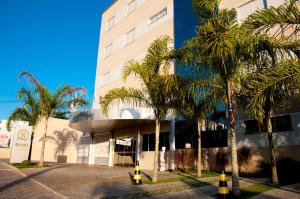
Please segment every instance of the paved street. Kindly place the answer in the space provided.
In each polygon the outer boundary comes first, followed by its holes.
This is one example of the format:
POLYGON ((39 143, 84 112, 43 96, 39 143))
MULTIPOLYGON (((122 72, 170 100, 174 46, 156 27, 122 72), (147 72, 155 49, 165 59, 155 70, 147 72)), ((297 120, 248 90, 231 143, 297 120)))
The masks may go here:
POLYGON ((44 186, 30 177, 26 177, 19 172, 15 169, 8 166, 4 163, 0 162, 0 198, 3 199, 21 199, 19 198, 26 199, 36 198, 39 199, 57 199, 66 198, 61 195, 50 189, 44 186))
MULTIPOLYGON (((136 186, 132 185, 129 177, 133 172, 133 168, 125 168, 115 167, 111 168, 98 166, 76 165, 57 165, 50 167, 34 169, 26 169, 18 170, 11 167, 4 163, 0 162, 0 199, 31 198, 49 198, 53 199, 70 198, 78 199, 85 198, 110 198, 114 197, 121 198, 135 198, 135 197, 151 199, 184 198, 213 198, 217 192, 218 181, 218 177, 208 178, 201 178, 201 180, 191 181, 186 182, 180 181, 151 185, 147 184, 136 186), (213 185, 198 185, 205 182, 213 183, 213 185), (149 195, 137 195, 144 193, 153 193, 149 195)), ((299 185, 286 187, 286 190, 280 189, 275 189, 264 193, 259 196, 253 197, 257 199, 264 198, 276 199, 274 198, 299 198, 299 194, 292 191, 298 189, 299 185)), ((263 182, 267 179, 241 179, 241 187, 244 187, 263 182)), ((160 179, 165 178, 173 178, 179 176, 173 173, 165 172, 167 173, 160 173, 160 179)), ((143 179, 147 179, 152 171, 143 171, 143 179)))

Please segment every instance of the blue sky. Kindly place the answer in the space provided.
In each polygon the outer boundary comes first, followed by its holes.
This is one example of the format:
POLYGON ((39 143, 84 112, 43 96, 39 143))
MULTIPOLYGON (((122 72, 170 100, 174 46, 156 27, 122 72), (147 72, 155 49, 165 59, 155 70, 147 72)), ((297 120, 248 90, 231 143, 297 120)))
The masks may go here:
POLYGON ((69 84, 72 86, 83 86, 87 88, 89 93, 88 97, 91 103, 93 96, 100 27, 101 17, 101 13, 113 0, 9 0, 0 0, 0 67, 1 71, 0 84, 0 120, 5 119, 14 108, 20 104, 16 100, 16 94, 19 88, 27 85, 26 82, 18 82, 18 76, 21 71, 26 71, 30 72, 43 84, 53 91, 59 86, 65 84, 69 84))

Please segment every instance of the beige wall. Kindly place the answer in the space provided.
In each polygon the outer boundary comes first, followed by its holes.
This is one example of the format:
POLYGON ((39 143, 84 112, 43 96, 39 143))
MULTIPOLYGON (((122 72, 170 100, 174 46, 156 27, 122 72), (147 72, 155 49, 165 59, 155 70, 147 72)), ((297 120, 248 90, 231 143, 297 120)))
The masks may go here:
POLYGON ((0 159, 10 159, 11 148, 0 148, 0 159))
MULTIPOLYGON (((70 121, 60 119, 50 118, 49 121, 47 134, 48 138, 46 142, 45 151, 44 161, 49 162, 59 162, 76 163, 77 159, 77 140, 82 134, 82 132, 77 131, 68 127, 70 121)), ((32 148, 32 154, 31 159, 34 161, 39 161, 40 159, 41 147, 42 143, 40 140, 44 134, 45 126, 45 121, 43 120, 37 125, 34 136, 32 148)))
POLYGON ((121 72, 125 64, 132 59, 141 60, 145 55, 149 46, 152 42, 154 40, 163 35, 168 35, 172 38, 174 38, 173 8, 173 0, 167 0, 163 1, 159 0, 137 0, 137 6, 135 10, 127 16, 126 13, 127 6, 132 0, 118 0, 102 14, 102 24, 101 28, 96 78, 94 100, 94 108, 100 108, 99 101, 99 95, 104 96, 107 91, 113 88, 117 88, 125 86, 140 87, 140 82, 130 77, 126 83, 121 80, 121 72), (161 10, 166 7, 168 8, 167 15, 152 24, 149 24, 149 18, 161 10), (135 40, 131 43, 125 46, 125 34, 135 27, 135 40), (111 71, 110 83, 102 86, 103 75, 109 71, 111 71), (107 21, 114 15, 116 16, 116 20, 115 24, 111 29, 107 30, 107 21), (105 58, 105 48, 111 43, 113 43, 113 53, 109 56, 105 58))

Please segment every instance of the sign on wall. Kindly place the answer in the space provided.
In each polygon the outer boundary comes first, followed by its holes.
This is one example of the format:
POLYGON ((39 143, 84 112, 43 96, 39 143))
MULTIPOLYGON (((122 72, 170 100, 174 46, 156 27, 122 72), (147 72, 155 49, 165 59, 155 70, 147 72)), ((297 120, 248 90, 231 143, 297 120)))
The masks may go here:
POLYGON ((7 132, 0 132, 0 147, 9 147, 10 145, 11 134, 7 132))
POLYGON ((28 158, 31 141, 32 128, 33 127, 20 125, 21 126, 16 126, 12 141, 12 146, 10 159, 10 163, 20 163, 24 160, 27 160, 28 158))

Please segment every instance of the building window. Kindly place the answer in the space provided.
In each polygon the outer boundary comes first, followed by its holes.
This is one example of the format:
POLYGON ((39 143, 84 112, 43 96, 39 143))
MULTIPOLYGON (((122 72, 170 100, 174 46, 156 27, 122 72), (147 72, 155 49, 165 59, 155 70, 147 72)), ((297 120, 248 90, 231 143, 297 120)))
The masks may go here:
POLYGON ((109 30, 114 26, 115 22, 115 16, 111 17, 107 22, 107 30, 109 30))
POLYGON ((154 15, 149 18, 149 23, 151 24, 157 21, 166 15, 167 15, 167 8, 164 8, 164 9, 160 11, 154 15))
MULTIPOLYGON (((271 117, 272 128, 273 132, 291 131, 292 129, 291 115, 284 115, 282 116, 271 117)), ((261 126, 256 120, 248 120, 244 121, 245 127, 245 133, 248 134, 254 134, 263 133, 267 132, 266 124, 266 120, 264 118, 263 123, 261 126)))
POLYGON ((113 46, 111 42, 106 48, 105 51, 105 56, 107 57, 111 55, 112 53, 112 48, 113 46))
POLYGON ((103 97, 100 95, 99 98, 99 103, 101 103, 103 97))
POLYGON ((127 15, 128 15, 136 9, 136 4, 137 6, 136 1, 137 0, 134 0, 130 2, 127 7, 127 15))
POLYGON ((107 72, 103 74, 103 79, 102 86, 107 85, 110 81, 110 71, 107 72))
MULTIPOLYGON (((155 133, 151 133, 153 134, 144 134, 143 137, 143 151, 155 151, 155 133)), ((166 147, 166 150, 169 150, 169 132, 162 132, 160 133, 159 142, 159 150, 163 149, 162 148, 162 147, 166 147)))
POLYGON ((126 32, 125 39, 125 44, 127 45, 131 43, 135 40, 135 28, 131 30, 127 33, 126 32))
POLYGON ((258 9, 263 9, 264 7, 264 3, 263 1, 265 0, 256 0, 249 2, 237 8, 238 14, 238 21, 241 22, 245 20, 248 16, 258 9))

